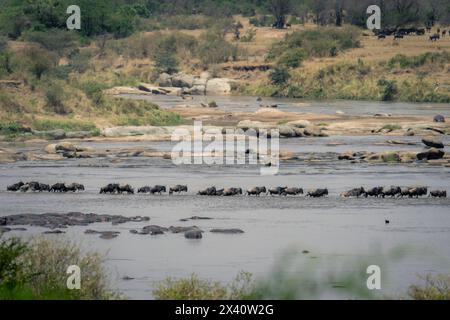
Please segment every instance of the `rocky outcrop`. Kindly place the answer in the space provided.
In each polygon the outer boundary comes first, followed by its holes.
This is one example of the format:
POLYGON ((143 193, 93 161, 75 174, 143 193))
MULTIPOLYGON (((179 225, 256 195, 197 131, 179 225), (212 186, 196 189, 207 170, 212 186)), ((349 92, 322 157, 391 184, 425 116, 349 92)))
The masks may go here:
POLYGON ((422 143, 429 147, 440 149, 443 149, 444 147, 444 146, 443 142, 439 140, 432 137, 425 137, 422 139, 422 143))
POLYGON ((231 80, 226 78, 215 78, 208 80, 206 84, 206 94, 209 95, 225 95, 230 94, 231 90, 231 80))
POLYGON ((441 159, 444 157, 445 153, 444 151, 434 148, 432 148, 428 150, 417 154, 417 159, 420 160, 436 160, 441 159))

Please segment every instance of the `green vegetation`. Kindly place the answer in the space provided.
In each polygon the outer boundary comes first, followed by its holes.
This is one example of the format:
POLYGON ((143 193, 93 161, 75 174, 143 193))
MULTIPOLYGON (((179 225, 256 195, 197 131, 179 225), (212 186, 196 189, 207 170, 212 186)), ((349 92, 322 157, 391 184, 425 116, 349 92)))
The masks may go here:
POLYGON ((277 68, 270 72, 270 80, 272 84, 279 85, 283 85, 289 80, 290 76, 289 71, 285 68, 277 68))
POLYGON ((94 132, 98 130, 95 124, 91 122, 78 120, 74 120, 66 119, 62 120, 52 119, 41 119, 33 121, 33 126, 36 130, 43 131, 48 131, 57 129, 61 129, 67 132, 74 131, 89 131, 94 132))
POLYGON ((425 284, 421 286, 419 285, 413 285, 409 287, 408 294, 409 297, 415 300, 450 300, 450 275, 427 275, 421 279, 424 280, 425 284))
POLYGON ((117 294, 108 288, 108 281, 103 264, 105 258, 95 253, 82 253, 81 249, 73 243, 66 241, 54 241, 43 238, 38 238, 30 242, 24 242, 15 238, 0 241, 0 299, 53 299, 75 300, 82 299, 107 299, 120 298, 117 294), (66 271, 69 266, 74 264, 79 266, 83 272, 82 285, 80 290, 69 290, 66 285, 67 279, 66 271))
POLYGON ((428 52, 421 55, 415 56, 406 56, 402 54, 399 54, 392 58, 388 62, 388 67, 390 68, 399 67, 404 69, 409 68, 417 68, 421 67, 425 65, 430 65, 434 66, 438 68, 442 68, 445 64, 450 63, 450 53, 446 51, 440 53, 436 53, 428 52))
POLYGON ((193 274, 189 277, 184 279, 175 279, 169 278, 162 282, 153 292, 156 299, 163 300, 240 300, 244 299, 252 293, 252 283, 251 274, 242 271, 229 285, 224 285, 219 282, 215 282, 206 280, 199 279, 197 275, 193 274))

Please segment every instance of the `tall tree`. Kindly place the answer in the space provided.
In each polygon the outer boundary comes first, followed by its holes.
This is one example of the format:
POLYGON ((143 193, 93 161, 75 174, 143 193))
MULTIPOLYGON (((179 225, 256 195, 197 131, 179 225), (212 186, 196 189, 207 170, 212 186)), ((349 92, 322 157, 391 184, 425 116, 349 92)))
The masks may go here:
POLYGON ((275 22, 274 26, 279 29, 285 28, 284 27, 286 23, 286 15, 290 13, 292 6, 291 0, 269 0, 270 9, 275 18, 275 22))

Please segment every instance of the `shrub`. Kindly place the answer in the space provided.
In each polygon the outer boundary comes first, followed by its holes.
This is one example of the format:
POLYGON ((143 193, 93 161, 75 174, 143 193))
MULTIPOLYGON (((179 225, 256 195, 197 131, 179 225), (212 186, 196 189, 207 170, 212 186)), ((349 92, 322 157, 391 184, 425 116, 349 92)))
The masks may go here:
POLYGON ((91 252, 83 253, 78 245, 68 241, 56 241, 38 237, 29 243, 16 239, 5 240, 0 243, 0 299, 103 299, 118 298, 119 296, 109 289, 105 270, 103 266, 104 258, 98 254, 91 252), (81 290, 69 290, 66 286, 67 276, 66 271, 69 265, 77 265, 83 270, 81 290))
POLYGON ((67 52, 78 44, 78 38, 77 34, 71 31, 56 29, 49 29, 51 30, 39 31, 29 31, 22 35, 22 38, 27 41, 39 43, 41 45, 46 49, 50 51, 57 52, 60 56, 67 52))
POLYGON ((272 25, 275 21, 273 16, 263 15, 264 16, 253 17, 249 19, 249 23, 254 26, 257 27, 271 27, 272 25))
POLYGON ((394 97, 397 92, 397 88, 396 83, 397 82, 384 79, 380 79, 377 83, 377 84, 381 89, 382 90, 381 95, 381 100, 384 101, 389 101, 394 100, 394 97))
POLYGON ((16 135, 25 132, 25 130, 22 125, 16 122, 8 121, 1 121, 0 124, 0 134, 3 135, 11 136, 12 135, 16 135))
POLYGON ((155 67, 157 71, 161 73, 165 72, 170 74, 178 72, 178 61, 176 55, 177 46, 176 45, 176 39, 173 35, 169 35, 171 36, 158 38, 156 44, 153 54, 153 58, 155 61, 155 67))
POLYGON ((246 31, 246 32, 240 39, 241 42, 252 42, 254 39, 256 35, 256 30, 253 28, 251 28, 246 31))
POLYGON ((346 27, 342 28, 321 28, 310 30, 299 31, 287 34, 284 40, 273 45, 268 55, 268 59, 272 60, 277 58, 287 50, 297 48, 302 48, 306 52, 308 56, 315 57, 324 57, 337 55, 339 51, 342 51, 360 46, 359 38, 360 34, 359 30, 354 27, 346 27))
POLYGON ((405 55, 401 54, 396 55, 388 61, 388 67, 391 68, 398 66, 401 68, 417 68, 425 65, 426 64, 445 64, 450 62, 450 52, 445 51, 441 53, 436 53, 428 52, 417 56, 413 56, 409 57, 405 55))
POLYGON ((46 50, 42 48, 33 46, 25 48, 21 51, 15 59, 14 63, 34 75, 39 80, 45 72, 47 72, 57 65, 57 57, 53 54, 46 50))
POLYGON ((438 275, 434 276, 432 275, 428 275, 422 278, 425 282, 424 286, 417 285, 413 285, 409 287, 408 294, 409 297, 415 300, 450 300, 450 275, 438 275))
POLYGON ((227 62, 231 59, 233 61, 237 59, 238 47, 229 43, 225 38, 221 31, 217 29, 208 31, 201 36, 201 41, 198 48, 197 54, 205 68, 211 64, 215 64, 227 62))
POLYGON ((302 62, 303 61, 307 58, 307 54, 303 49, 299 48, 295 48, 293 49, 287 50, 287 51, 283 53, 277 61, 277 64, 284 67, 289 68, 296 68, 300 66, 301 66, 302 62))
POLYGON ((282 85, 286 84, 290 77, 289 71, 285 68, 275 68, 275 69, 271 71, 269 76, 270 78, 271 83, 277 85, 282 85))
POLYGON ((224 285, 219 282, 215 282, 199 279, 197 275, 193 274, 189 278, 181 279, 175 279, 169 278, 160 284, 153 292, 156 299, 163 300, 215 300, 244 299, 251 293, 253 286, 251 274, 243 272, 241 272, 229 286, 224 285))
POLYGON ((65 94, 63 88, 59 85, 55 83, 50 83, 52 84, 49 84, 45 92, 45 96, 47 101, 46 105, 49 110, 57 114, 63 115, 69 113, 69 111, 65 106, 64 102, 65 98, 65 94))

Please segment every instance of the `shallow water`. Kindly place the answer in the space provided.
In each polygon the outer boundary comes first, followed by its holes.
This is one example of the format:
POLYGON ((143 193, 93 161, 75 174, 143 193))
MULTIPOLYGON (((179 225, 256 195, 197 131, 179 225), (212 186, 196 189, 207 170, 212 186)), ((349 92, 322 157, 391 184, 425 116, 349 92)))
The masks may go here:
MULTIPOLYGON (((300 162, 282 164, 280 174, 274 177, 258 175, 257 168, 249 166, 190 166, 176 167, 168 160, 153 158, 131 158, 119 164, 109 164, 104 160, 69 160, 62 162, 17 163, 0 167, 0 189, 5 190, 7 185, 18 180, 36 180, 44 182, 75 181, 85 183, 86 192, 77 194, 19 193, 0 192, 1 215, 24 213, 62 212, 77 211, 103 214, 142 215, 152 217, 148 223, 128 223, 118 226, 104 224, 70 228, 66 236, 82 241, 89 248, 108 253, 108 263, 115 286, 130 298, 149 298, 154 285, 166 277, 187 276, 194 272, 203 277, 229 282, 240 270, 252 271, 257 277, 268 273, 283 251, 293 246, 311 251, 312 255, 324 261, 338 261, 353 257, 369 258, 375 264, 384 261, 383 253, 401 246, 408 246, 407 257, 389 268, 389 281, 383 284, 383 293, 397 293, 416 280, 416 275, 431 272, 439 273, 448 272, 450 253, 450 224, 449 199, 340 199, 337 193, 356 186, 391 185, 426 185, 433 188, 449 189, 450 173, 448 169, 417 164, 409 166, 385 165, 353 165, 346 163, 307 164, 300 162), (327 187, 331 190, 327 199, 283 198, 264 196, 254 198, 243 196, 228 198, 195 196, 196 191, 211 185, 250 187, 258 185, 274 186, 281 185, 301 186, 305 188, 327 187), (188 194, 179 196, 121 195, 98 195, 98 188, 112 181, 129 183, 136 187, 148 184, 187 184, 190 189, 188 194), (181 233, 156 236, 130 234, 128 230, 141 227, 146 224, 185 226, 196 224, 206 232, 202 240, 186 240, 181 233), (121 231, 120 237, 112 240, 103 240, 81 233, 87 228, 92 229, 121 231), (242 228, 246 233, 239 235, 221 235, 207 232, 212 228, 242 228), (178 220, 196 215, 212 217, 212 220, 182 222, 178 220), (126 275, 136 278, 130 281, 120 280, 126 275), (373 245, 379 246, 381 251, 372 251, 373 245), (384 219, 390 219, 390 225, 384 225, 384 219), (100 164, 108 167, 91 167, 100 164)), ((29 228, 25 235, 41 232, 42 228, 29 228)))
POLYGON ((240 96, 193 96, 194 100, 184 100, 177 96, 157 95, 150 96, 146 95, 122 95, 125 97, 141 100, 147 100, 155 103, 165 108, 173 106, 206 104, 211 101, 216 101, 220 110, 231 111, 253 112, 260 109, 260 105, 268 105, 277 104, 279 110, 290 112, 307 112, 327 114, 334 114, 338 111, 341 111, 348 115, 372 115, 378 113, 386 113, 394 115, 429 115, 432 117, 437 114, 443 114, 446 118, 450 116, 450 104, 428 103, 388 102, 370 101, 350 101, 346 100, 326 101, 312 101, 300 99, 276 98, 265 98, 260 102, 255 99, 258 97, 240 96))

